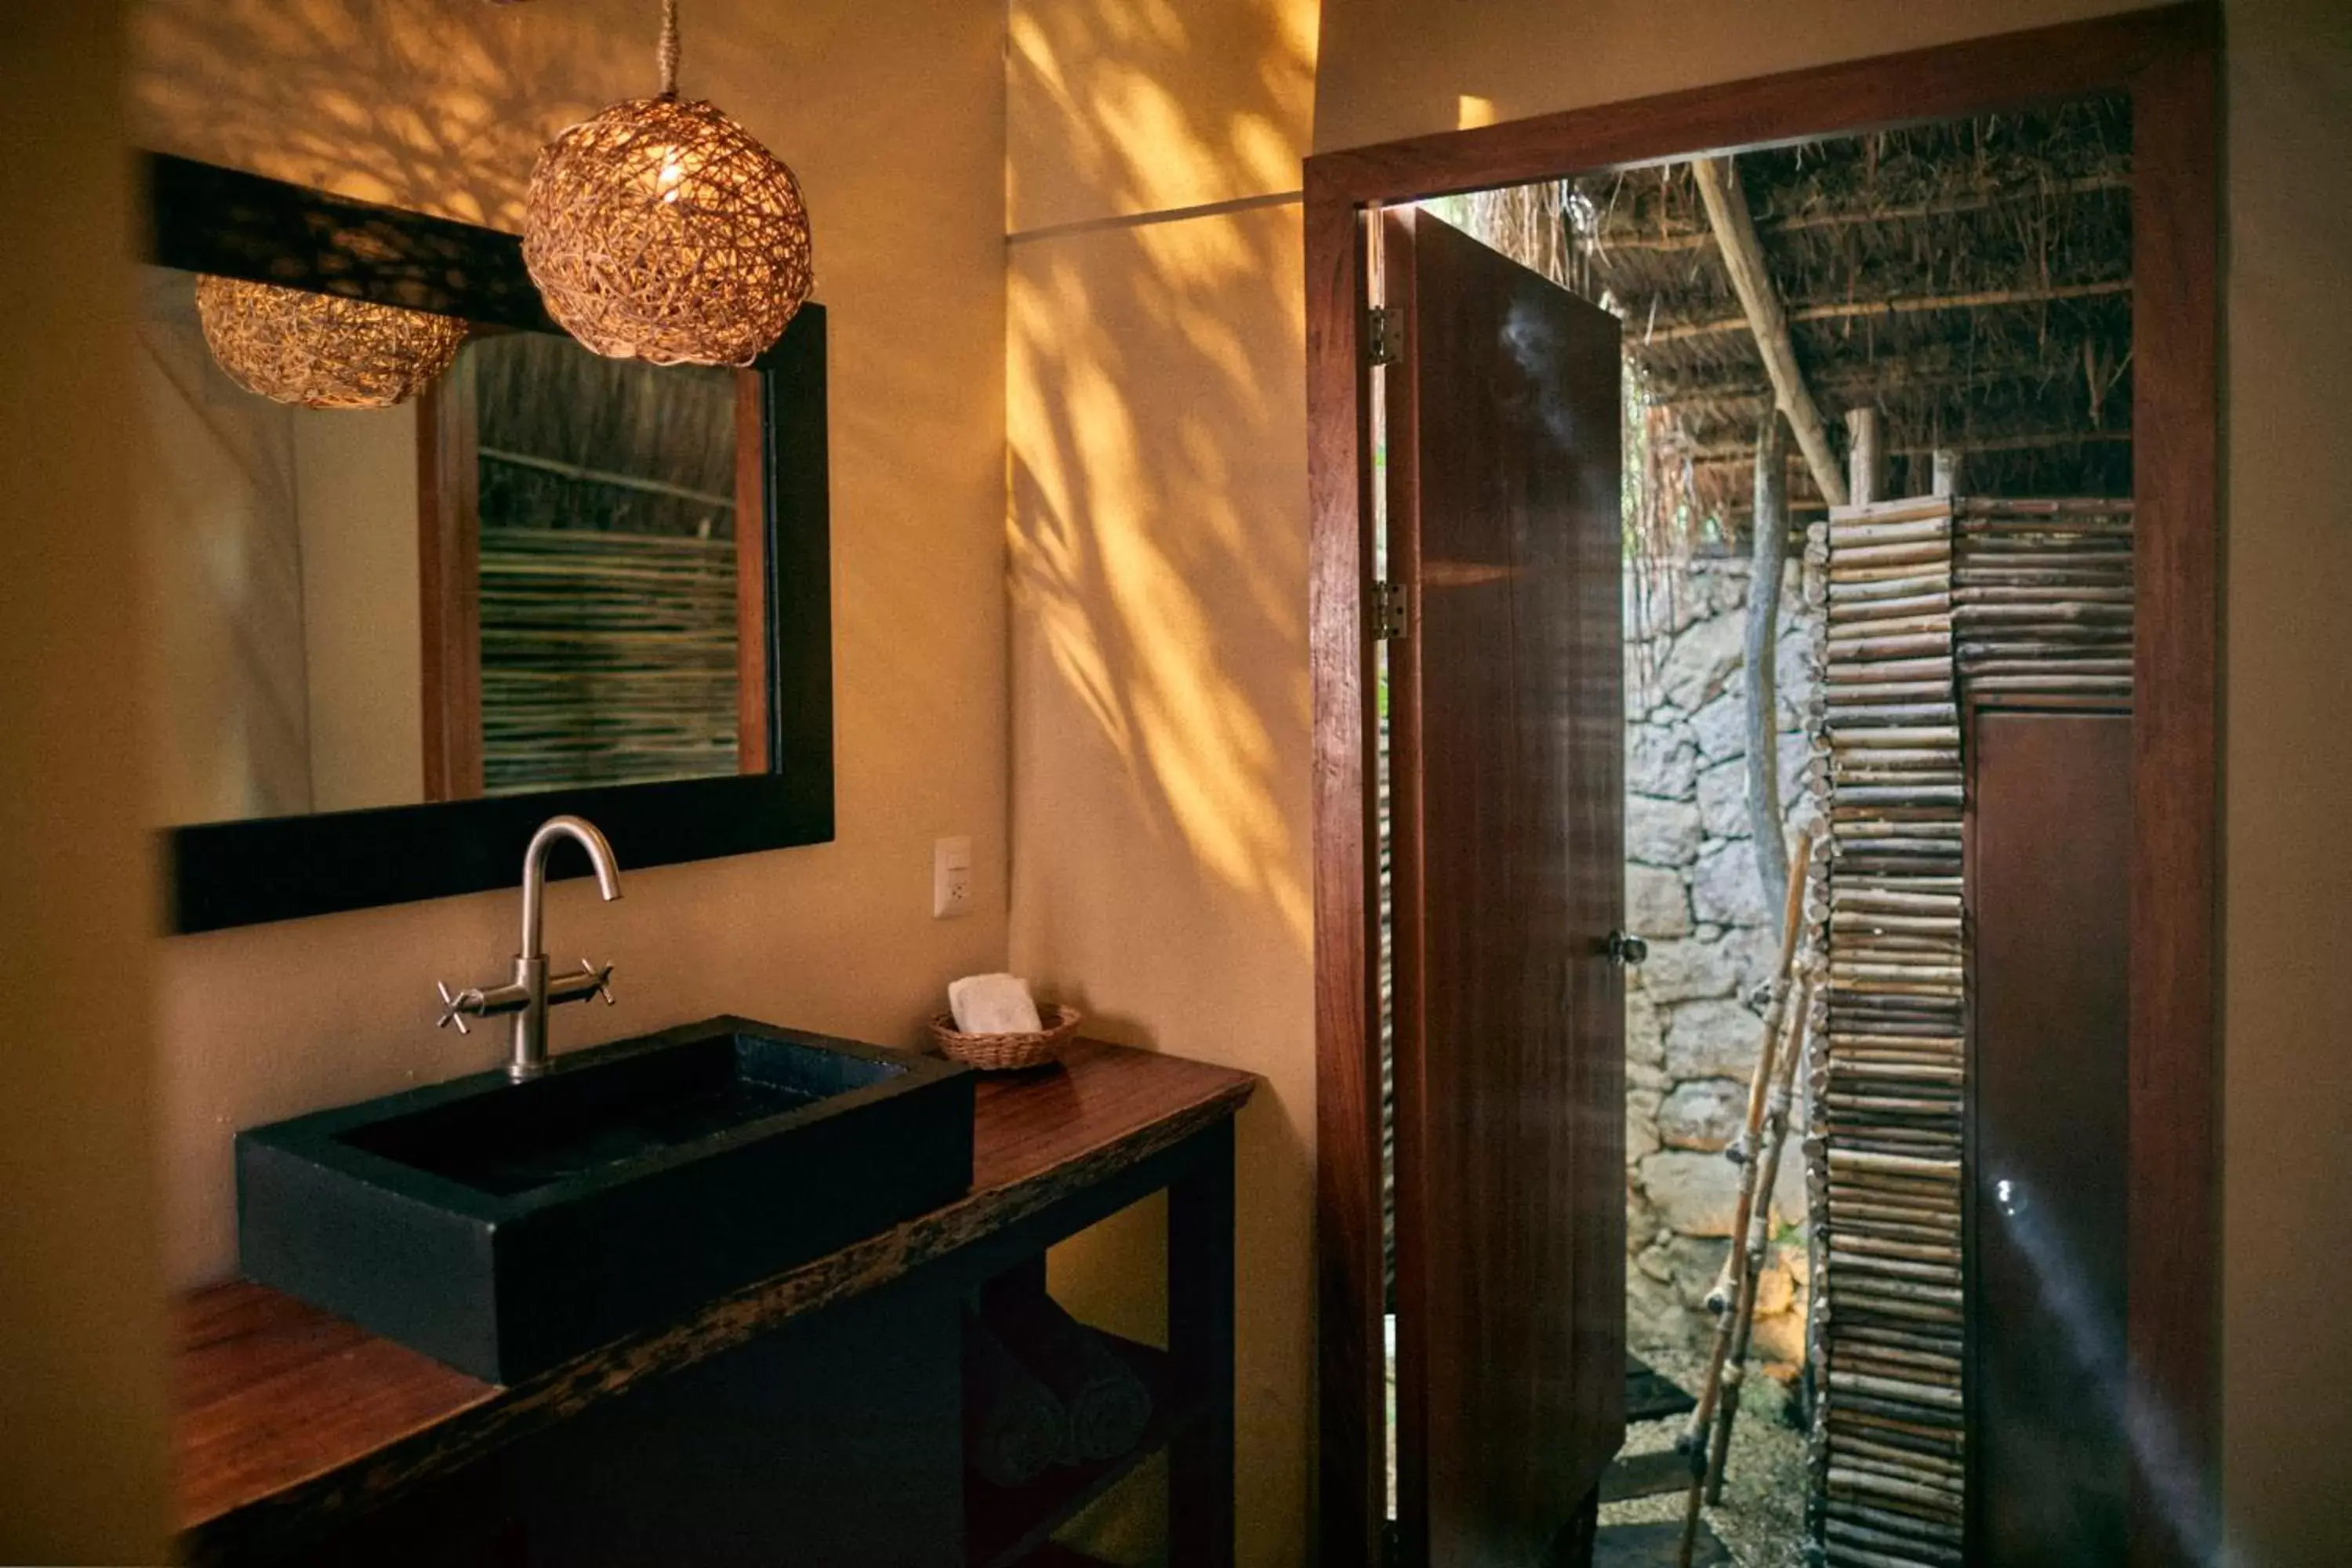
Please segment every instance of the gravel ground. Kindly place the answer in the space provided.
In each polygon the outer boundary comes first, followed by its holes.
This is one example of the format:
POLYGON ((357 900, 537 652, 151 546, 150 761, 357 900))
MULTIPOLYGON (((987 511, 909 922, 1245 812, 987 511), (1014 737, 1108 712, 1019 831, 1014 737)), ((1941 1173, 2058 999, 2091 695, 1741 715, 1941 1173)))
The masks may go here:
MULTIPOLYGON (((1786 1425, 1782 1413, 1788 1396, 1751 1361, 1740 1419, 1734 1427, 1723 1504, 1705 1509, 1703 1516, 1741 1568, 1801 1568, 1806 1474, 1804 1436, 1786 1425)), ((1601 1525, 1680 1521, 1685 1494, 1677 1492, 1602 1506, 1599 1519, 1601 1525)), ((1674 1347, 1635 1347, 1651 1366, 1696 1395, 1704 1380, 1705 1361, 1674 1347)), ((1633 1455, 1670 1448, 1687 1417, 1629 1425, 1623 1453, 1633 1455)), ((1395 1392, 1394 1318, 1388 1319, 1388 1470, 1391 1499, 1395 1483, 1395 1392)))
MULTIPOLYGON (((1782 1414, 1787 1395, 1751 1362, 1727 1459, 1724 1503, 1705 1510, 1703 1516, 1742 1568, 1796 1568, 1801 1563, 1805 1473, 1804 1436, 1785 1424, 1782 1414)), ((1600 1512, 1601 1525, 1680 1520, 1685 1494, 1679 1492, 1604 1505, 1600 1512)), ((1704 1381, 1705 1362, 1671 1347, 1639 1347, 1639 1352, 1650 1364, 1696 1395, 1704 1381)), ((1629 1426, 1624 1453, 1638 1454, 1670 1448, 1687 1417, 1629 1426)))

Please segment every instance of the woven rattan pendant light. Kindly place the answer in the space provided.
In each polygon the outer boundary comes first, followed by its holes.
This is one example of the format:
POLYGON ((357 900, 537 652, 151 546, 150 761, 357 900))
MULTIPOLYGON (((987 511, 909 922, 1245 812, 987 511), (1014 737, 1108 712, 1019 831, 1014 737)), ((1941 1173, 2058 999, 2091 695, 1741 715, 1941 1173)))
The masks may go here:
POLYGON ((603 355, 663 363, 748 364, 776 341, 812 288, 811 236, 805 206, 793 173, 715 106, 677 99, 677 0, 664 0, 658 96, 618 102, 561 135, 540 154, 527 194, 523 256, 553 318, 582 342, 603 355))
POLYGON ((467 324, 453 318, 360 300, 205 274, 195 286, 198 315, 206 343, 222 369, 246 389, 279 402, 325 409, 382 409, 417 395, 449 367, 466 338, 467 324))

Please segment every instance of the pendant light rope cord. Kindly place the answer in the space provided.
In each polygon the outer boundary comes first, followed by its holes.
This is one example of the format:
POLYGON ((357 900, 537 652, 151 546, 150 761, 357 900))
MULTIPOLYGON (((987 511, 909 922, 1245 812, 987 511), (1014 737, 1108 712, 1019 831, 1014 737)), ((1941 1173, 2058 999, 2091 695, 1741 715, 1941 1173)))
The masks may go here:
POLYGON ((677 21, 677 0, 664 0, 662 20, 657 53, 661 79, 660 96, 666 99, 676 99, 680 51, 677 21))

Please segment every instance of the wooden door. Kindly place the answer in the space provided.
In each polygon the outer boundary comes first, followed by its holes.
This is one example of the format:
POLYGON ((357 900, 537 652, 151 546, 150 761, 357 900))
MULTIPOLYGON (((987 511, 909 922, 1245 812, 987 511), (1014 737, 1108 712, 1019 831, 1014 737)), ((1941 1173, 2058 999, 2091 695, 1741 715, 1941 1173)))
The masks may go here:
POLYGON ((1972 932, 1969 1247, 1971 1561, 2000 1568, 2122 1562, 2127 1558, 2130 1477, 2122 1415, 2127 1382, 2130 887, 2133 728, 2128 712, 1979 710, 1971 727, 1968 888, 1972 932))
POLYGON ((1436 1568, 1494 1568, 1545 1562, 1622 1439, 1622 987, 1607 941, 1622 918, 1619 334, 1615 319, 1423 213, 1382 216, 1384 299, 1402 312, 1402 359, 1386 373, 1391 574, 1405 586, 1407 634, 1390 644, 1394 786, 1400 1536, 1404 1562, 1436 1568))

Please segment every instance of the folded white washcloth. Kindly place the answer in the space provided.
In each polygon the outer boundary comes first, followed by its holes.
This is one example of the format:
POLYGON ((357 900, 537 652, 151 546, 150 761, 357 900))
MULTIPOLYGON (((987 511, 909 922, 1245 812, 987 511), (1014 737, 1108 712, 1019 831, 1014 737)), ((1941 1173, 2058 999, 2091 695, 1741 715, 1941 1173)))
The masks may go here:
POLYGON ((949 988, 950 1008, 959 1032, 969 1034, 1038 1033, 1042 1028, 1041 1017, 1026 981, 1008 973, 990 973, 965 977, 952 982, 949 988))

